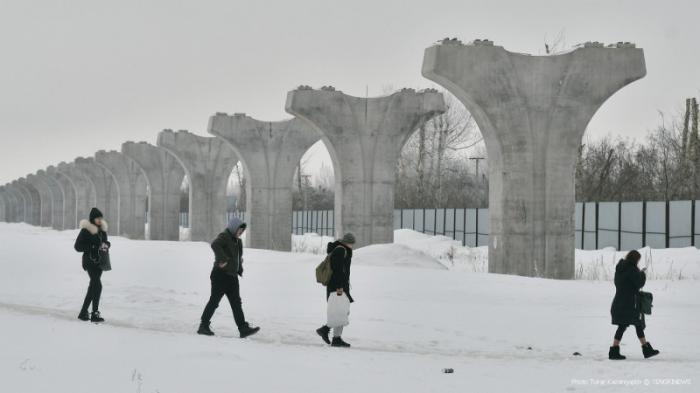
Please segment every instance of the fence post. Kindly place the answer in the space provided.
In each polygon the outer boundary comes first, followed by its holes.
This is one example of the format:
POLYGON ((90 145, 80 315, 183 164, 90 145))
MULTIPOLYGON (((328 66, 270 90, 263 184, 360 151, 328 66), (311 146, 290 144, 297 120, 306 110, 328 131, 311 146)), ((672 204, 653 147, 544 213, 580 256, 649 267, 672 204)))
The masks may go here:
POLYGON ((696 213, 695 209, 696 201, 694 198, 692 201, 691 199, 691 246, 695 247, 695 233, 696 213))
POLYGON ((466 227, 467 223, 466 222, 467 213, 467 209, 466 206, 463 210, 463 238, 462 240, 463 246, 466 246, 466 227))
POLYGON ((622 208, 622 203, 620 200, 618 203, 618 246, 617 250, 620 251, 622 247, 621 246, 622 227, 621 229, 622 222, 622 211, 621 206, 622 208))
POLYGON ((599 241, 598 237, 599 227, 599 203, 597 200, 595 203, 595 250, 599 249, 599 245, 598 247, 599 241))
POLYGON ((475 247, 478 247, 479 245, 479 208, 475 208, 475 247))
POLYGON ((586 203, 581 201, 582 207, 581 230, 581 250, 585 250, 585 223, 586 203))
POLYGON ((453 208, 453 231, 452 229, 453 236, 453 240, 456 240, 456 208, 453 208))
POLYGON ((433 233, 434 237, 437 233, 436 231, 437 219, 437 212, 438 208, 436 207, 435 206, 434 211, 433 233))
POLYGON ((425 208, 422 208, 422 218, 423 216, 422 225, 422 233, 426 233, 425 222, 425 208))
POLYGON ((643 200, 642 203, 642 247, 646 247, 646 220, 647 208, 647 204, 646 200, 643 200))
POLYGON ((665 247, 668 248, 670 247, 670 224, 669 219, 670 207, 670 203, 667 199, 666 201, 665 210, 665 247))
POLYGON ((403 229, 403 209, 404 208, 400 209, 400 228, 398 229, 403 229))

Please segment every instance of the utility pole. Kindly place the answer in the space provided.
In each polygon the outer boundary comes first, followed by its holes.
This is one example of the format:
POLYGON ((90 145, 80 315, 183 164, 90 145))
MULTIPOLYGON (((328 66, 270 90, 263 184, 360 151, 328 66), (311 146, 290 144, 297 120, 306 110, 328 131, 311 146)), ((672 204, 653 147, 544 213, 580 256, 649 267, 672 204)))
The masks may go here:
POLYGON ((477 181, 479 178, 479 162, 485 158, 483 157, 471 157, 468 159, 473 160, 474 160, 476 165, 476 173, 477 181))

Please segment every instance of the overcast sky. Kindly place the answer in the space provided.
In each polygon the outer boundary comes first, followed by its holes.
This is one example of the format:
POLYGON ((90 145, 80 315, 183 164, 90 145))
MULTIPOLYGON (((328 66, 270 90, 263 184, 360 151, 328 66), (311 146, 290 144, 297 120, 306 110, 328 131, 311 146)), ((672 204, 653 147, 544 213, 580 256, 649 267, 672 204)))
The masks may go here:
POLYGON ((648 76, 620 91, 603 106, 589 125, 589 135, 594 137, 609 134, 641 138, 659 122, 658 110, 675 113, 687 96, 700 96, 700 7, 697 1, 465 1, 298 0, 292 1, 52 1, 0 0, 0 185, 64 160, 93 155, 98 149, 117 149, 127 140, 155 142, 156 135, 162 128, 185 129, 205 136, 208 117, 215 112, 245 112, 264 121, 288 118, 283 108, 287 91, 302 83, 317 87, 328 83, 352 95, 380 95, 390 86, 419 88, 433 86, 420 75, 423 50, 442 37, 489 38, 511 51, 542 54, 544 38, 553 39, 562 31, 568 47, 591 39, 604 42, 630 41, 645 49, 648 76))

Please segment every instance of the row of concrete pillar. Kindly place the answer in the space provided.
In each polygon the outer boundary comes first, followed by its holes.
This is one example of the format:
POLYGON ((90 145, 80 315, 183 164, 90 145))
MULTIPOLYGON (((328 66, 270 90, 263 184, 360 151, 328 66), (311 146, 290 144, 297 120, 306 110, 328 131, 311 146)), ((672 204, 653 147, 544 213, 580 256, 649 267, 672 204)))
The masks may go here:
MULTIPOLYGON (((302 86, 288 93, 285 108, 293 119, 275 122, 257 120, 243 114, 218 113, 210 118, 207 131, 214 137, 200 136, 184 131, 165 130, 158 134, 157 144, 125 142, 120 151, 99 151, 92 157, 59 164, 0 187, 0 219, 64 229, 74 228, 91 206, 99 206, 116 224, 117 233, 134 239, 177 240, 179 236, 180 187, 185 175, 190 181, 189 214, 192 240, 210 240, 225 226, 226 186, 232 170, 239 160, 245 170, 249 224, 248 242, 251 247, 288 251, 291 247, 292 179, 297 163, 310 146, 322 139, 328 149, 335 169, 336 233, 351 231, 356 235, 359 245, 393 242, 393 208, 396 163, 404 143, 421 124, 446 110, 442 95, 433 89, 418 92, 407 88, 385 97, 365 98, 349 96, 328 86, 318 89, 302 86), (143 232, 147 211, 149 234, 143 232)), ((484 136, 489 158, 491 238, 489 246, 489 268, 492 272, 561 278, 573 278, 574 226, 574 170, 576 152, 587 123, 603 102, 618 89, 646 75, 643 52, 627 42, 607 47, 591 42, 569 53, 556 56, 532 56, 509 52, 487 40, 477 40, 467 46, 454 39, 447 39, 425 51, 423 75, 450 90, 472 113, 484 136)))

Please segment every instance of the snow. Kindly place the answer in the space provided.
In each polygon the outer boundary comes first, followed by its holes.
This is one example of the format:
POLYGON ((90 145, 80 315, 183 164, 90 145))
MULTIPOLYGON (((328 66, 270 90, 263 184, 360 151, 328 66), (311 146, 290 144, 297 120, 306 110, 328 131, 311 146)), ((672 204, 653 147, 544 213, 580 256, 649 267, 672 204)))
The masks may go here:
MULTIPOLYGON (((663 352, 656 358, 644 360, 633 332, 627 332, 621 350, 629 359, 619 364, 607 361, 607 351, 614 329, 609 320, 609 306, 615 288, 605 278, 563 281, 479 273, 463 268, 461 259, 451 267, 442 257, 441 239, 431 239, 411 233, 399 233, 395 244, 358 248, 352 271, 353 305, 344 338, 354 346, 348 350, 325 347, 313 331, 325 321, 325 290, 314 281, 314 269, 321 255, 246 249, 241 289, 247 319, 263 328, 260 334, 244 340, 238 340, 228 305, 224 299, 212 322, 217 338, 194 335, 203 306, 208 298, 212 254, 208 244, 200 242, 153 242, 111 237, 113 271, 103 274, 102 312, 108 323, 97 326, 75 319, 89 279, 80 266, 80 256, 72 248, 77 231, 59 231, 3 222, 0 226, 0 392, 193 392, 197 391, 306 392, 413 392, 516 391, 521 392, 600 391, 599 382, 607 382, 604 391, 630 391, 624 384, 651 384, 645 391, 697 392, 700 349, 697 328, 700 324, 700 283, 696 280, 665 279, 660 276, 648 282, 646 289, 655 295, 654 315, 647 318, 649 340, 663 352), (661 386, 665 378, 674 378, 675 386, 661 386), (455 374, 442 374, 442 368, 454 368, 455 374)), ((671 260, 690 276, 693 251, 683 250, 653 251, 653 266, 669 264, 671 260)), ((595 260, 597 254, 577 252, 577 259, 595 260)), ((318 237, 319 247, 325 248, 325 240, 318 237)))

